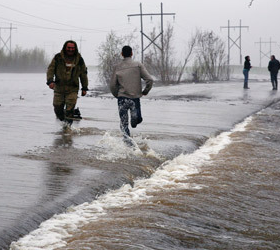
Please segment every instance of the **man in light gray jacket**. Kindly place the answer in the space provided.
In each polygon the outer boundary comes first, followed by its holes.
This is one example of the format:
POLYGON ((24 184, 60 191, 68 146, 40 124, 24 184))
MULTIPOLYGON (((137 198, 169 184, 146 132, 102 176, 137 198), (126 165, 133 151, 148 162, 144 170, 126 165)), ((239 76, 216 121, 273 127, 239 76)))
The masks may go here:
POLYGON ((121 124, 120 125, 121 130, 124 134, 125 139, 130 136, 130 132, 128 126, 129 123, 128 118, 128 110, 130 110, 131 122, 131 127, 135 128, 138 124, 142 122, 141 108, 140 103, 140 99, 143 95, 147 95, 150 90, 151 90, 153 82, 153 78, 149 74, 144 65, 139 62, 133 61, 131 57, 133 55, 131 46, 124 46, 122 49, 122 55, 124 58, 121 63, 115 66, 115 69, 111 81, 110 85, 110 89, 112 93, 118 100, 118 105, 120 120, 121 124), (141 78, 145 81, 146 85, 143 91, 142 89, 141 78))

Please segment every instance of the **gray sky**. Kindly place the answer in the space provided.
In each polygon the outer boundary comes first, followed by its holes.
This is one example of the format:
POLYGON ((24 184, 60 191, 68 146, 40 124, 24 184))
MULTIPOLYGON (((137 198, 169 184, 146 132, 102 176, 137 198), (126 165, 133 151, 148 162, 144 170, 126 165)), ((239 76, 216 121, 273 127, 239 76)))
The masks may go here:
MULTIPOLYGON (((136 29, 139 35, 140 21, 139 17, 134 17, 128 22, 127 14, 139 13, 140 1, 132 0, 35 0, 0 0, 0 27, 9 27, 11 22, 15 28, 12 33, 12 49, 17 45, 23 48, 32 48, 36 46, 45 49, 50 57, 61 50, 63 43, 69 39, 75 39, 81 47, 82 55, 88 65, 97 64, 96 52, 99 46, 105 39, 108 32, 112 29, 120 35, 125 35, 136 29)), ((271 52, 280 58, 280 14, 280 0, 255 0, 252 6, 248 7, 250 0, 167 0, 163 1, 151 0, 142 0, 143 13, 160 13, 160 3, 163 2, 163 12, 173 12, 177 14, 174 22, 171 16, 164 17, 165 22, 170 21, 174 26, 175 31, 174 42, 178 56, 184 54, 184 46, 197 28, 204 30, 212 30, 227 42, 227 29, 220 29, 221 26, 227 26, 229 19, 231 25, 238 26, 241 19, 244 26, 249 26, 249 30, 242 28, 242 56, 251 55, 252 66, 259 66, 260 50, 259 44, 256 44, 261 38, 263 42, 273 41, 278 43, 271 45, 271 52)), ((160 19, 155 16, 151 22, 150 17, 144 17, 144 30, 147 34, 153 26, 158 26, 160 19)), ((239 52, 236 47, 232 47, 231 52, 233 65, 239 63, 239 52)), ((239 29, 231 29, 231 36, 235 41, 239 35, 239 29)), ((9 35, 9 30, 1 29, 1 36, 5 41, 9 35)), ((266 53, 270 52, 270 44, 262 44, 262 51, 266 53)), ((262 65, 267 66, 268 59, 263 57, 262 65)))

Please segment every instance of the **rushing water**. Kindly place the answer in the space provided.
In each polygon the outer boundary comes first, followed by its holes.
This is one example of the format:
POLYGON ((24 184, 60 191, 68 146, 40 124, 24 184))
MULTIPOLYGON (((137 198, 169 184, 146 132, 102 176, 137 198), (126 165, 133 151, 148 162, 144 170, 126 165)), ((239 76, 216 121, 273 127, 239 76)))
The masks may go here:
POLYGON ((94 98, 86 97, 78 100, 84 120, 74 123, 71 130, 63 130, 61 124, 55 120, 51 105, 53 93, 44 85, 44 74, 30 75, 15 75, 3 74, 0 79, 1 140, 0 149, 0 249, 23 250, 56 249, 92 249, 96 250, 151 249, 280 249, 279 148, 280 103, 276 103, 247 118, 232 129, 232 124, 255 112, 277 97, 278 93, 267 90, 267 84, 255 83, 249 93, 238 89, 238 83, 228 86, 220 84, 158 88, 151 99, 144 99, 142 103, 144 123, 133 131, 133 138, 137 145, 136 149, 124 147, 119 130, 119 122, 115 100, 107 96, 94 98))
POLYGON ((277 103, 240 123, 230 132, 225 132, 214 138, 210 139, 199 149, 193 153, 179 156, 173 160, 165 162, 150 178, 136 181, 133 187, 126 185, 115 191, 111 191, 92 202, 70 208, 67 213, 59 215, 42 224, 40 228, 18 242, 12 245, 12 249, 47 249, 78 249, 208 249, 280 249, 280 185, 279 181, 280 173, 279 163, 280 159, 279 127, 280 123, 280 103, 277 103))

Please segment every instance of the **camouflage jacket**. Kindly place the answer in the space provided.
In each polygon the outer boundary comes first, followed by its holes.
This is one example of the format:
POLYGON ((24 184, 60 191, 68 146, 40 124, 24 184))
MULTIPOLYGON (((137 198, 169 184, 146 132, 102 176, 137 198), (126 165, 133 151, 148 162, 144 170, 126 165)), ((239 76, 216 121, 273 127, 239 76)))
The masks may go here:
POLYGON ((54 81, 55 85, 54 92, 78 92, 79 88, 79 78, 82 86, 82 90, 88 90, 88 84, 87 69, 84 61, 79 52, 73 61, 71 69, 67 70, 66 63, 63 51, 55 55, 47 69, 47 85, 54 81))

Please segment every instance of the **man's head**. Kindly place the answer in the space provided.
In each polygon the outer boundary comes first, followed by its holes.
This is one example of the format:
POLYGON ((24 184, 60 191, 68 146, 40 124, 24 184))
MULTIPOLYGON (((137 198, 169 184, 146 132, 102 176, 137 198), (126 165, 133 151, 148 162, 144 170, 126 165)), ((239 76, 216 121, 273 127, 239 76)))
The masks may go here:
POLYGON ((133 53, 132 52, 132 48, 129 46, 124 46, 122 49, 122 55, 124 58, 129 57, 131 57, 133 53))
POLYGON ((275 56, 273 55, 271 55, 271 60, 275 60, 275 56))
POLYGON ((250 61, 250 56, 246 56, 245 59, 246 61, 250 61))
POLYGON ((71 40, 69 40, 65 42, 63 46, 63 51, 65 55, 69 56, 73 56, 77 55, 78 51, 78 48, 76 42, 71 40))

